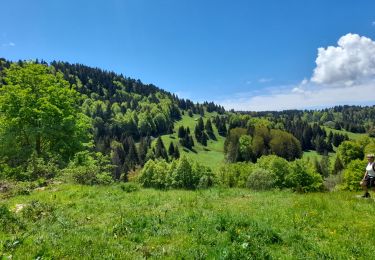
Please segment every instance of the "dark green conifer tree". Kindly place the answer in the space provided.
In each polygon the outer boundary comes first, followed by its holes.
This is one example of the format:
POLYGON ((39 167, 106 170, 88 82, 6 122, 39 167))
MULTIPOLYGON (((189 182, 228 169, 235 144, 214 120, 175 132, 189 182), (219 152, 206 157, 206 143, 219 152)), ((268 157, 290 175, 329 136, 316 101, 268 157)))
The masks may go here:
POLYGON ((168 157, 166 149, 162 140, 160 136, 159 136, 156 141, 155 150, 155 158, 161 158, 167 160, 168 160, 168 157))
POLYGON ((169 156, 173 157, 175 152, 175 147, 172 141, 169 146, 168 151, 169 156))
POLYGON ((176 159, 180 158, 180 154, 178 146, 176 145, 174 149, 174 158, 176 159))

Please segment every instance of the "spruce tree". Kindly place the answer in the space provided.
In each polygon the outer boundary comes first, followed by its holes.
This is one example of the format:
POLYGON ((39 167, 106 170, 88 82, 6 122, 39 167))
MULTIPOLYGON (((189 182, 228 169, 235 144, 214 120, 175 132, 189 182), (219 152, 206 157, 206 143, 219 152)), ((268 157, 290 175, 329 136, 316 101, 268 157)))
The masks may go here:
POLYGON ((214 134, 213 127, 212 129, 212 124, 210 119, 208 119, 206 123, 205 128, 206 132, 209 137, 210 138, 214 140, 216 140, 216 138, 214 134))
POLYGON ((337 174, 343 170, 344 168, 343 163, 342 163, 340 158, 337 156, 335 161, 333 170, 332 171, 333 174, 337 174))
POLYGON ((149 145, 148 146, 147 138, 143 138, 143 136, 140 140, 140 142, 138 152, 139 163, 142 165, 144 165, 146 161, 146 157, 149 145))
POLYGON ((182 126, 180 126, 178 130, 178 136, 179 138, 183 138, 186 134, 185 128, 182 126))
POLYGON ((172 156, 173 158, 175 151, 175 147, 172 141, 169 146, 168 151, 169 156, 172 156))
POLYGON ((168 157, 166 149, 162 140, 160 136, 157 139, 155 147, 155 158, 161 158, 167 160, 168 160, 168 157))
POLYGON ((176 159, 180 158, 180 154, 178 146, 176 145, 174 149, 174 158, 176 159))
POLYGON ((125 160, 125 153, 122 144, 116 141, 112 141, 111 146, 111 152, 110 154, 112 165, 114 165, 113 172, 113 177, 114 179, 119 180, 122 172, 123 172, 123 164, 125 160))

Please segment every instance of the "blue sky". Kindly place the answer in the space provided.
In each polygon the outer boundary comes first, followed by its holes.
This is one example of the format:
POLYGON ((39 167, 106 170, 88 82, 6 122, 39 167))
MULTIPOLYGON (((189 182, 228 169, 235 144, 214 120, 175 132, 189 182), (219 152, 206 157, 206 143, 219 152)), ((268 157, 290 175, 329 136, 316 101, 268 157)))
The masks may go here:
POLYGON ((247 0, 224 1, 170 0, 110 0, 102 1, 0 0, 1 9, 0 24, 0 56, 11 60, 40 58, 47 61, 58 60, 84 64, 114 71, 150 83, 194 101, 213 101, 238 110, 259 110, 320 107, 342 104, 375 104, 374 95, 360 95, 353 97, 353 93, 373 91, 372 84, 375 77, 375 58, 369 57, 374 48, 372 44, 375 39, 375 1, 335 0, 326 1, 318 0, 253 1, 247 0), (353 71, 350 65, 357 56, 364 58, 362 71, 371 71, 365 75, 353 71), (323 47, 321 63, 316 63, 319 47, 323 47), (353 60, 343 58, 340 53, 351 53, 353 60), (352 74, 339 75, 343 67, 352 74), (343 46, 338 45, 339 39, 346 36, 343 46), (342 48, 331 54, 329 48, 342 48), (352 53, 360 47, 360 53, 352 53), (328 100, 327 95, 334 96, 328 100))

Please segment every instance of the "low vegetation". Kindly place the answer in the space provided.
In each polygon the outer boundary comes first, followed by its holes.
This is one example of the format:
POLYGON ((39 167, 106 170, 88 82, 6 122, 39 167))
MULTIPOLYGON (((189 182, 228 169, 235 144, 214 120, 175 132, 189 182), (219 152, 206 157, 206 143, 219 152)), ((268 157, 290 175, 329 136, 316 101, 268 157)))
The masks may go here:
POLYGON ((169 259, 184 258, 204 259, 208 258, 231 259, 322 259, 371 259, 375 250, 374 227, 369 221, 375 213, 374 200, 358 200, 352 192, 314 193, 302 195, 284 191, 255 192, 248 189, 224 189, 220 188, 192 191, 175 190, 161 191, 150 189, 139 189, 136 185, 86 186, 61 184, 50 186, 44 190, 32 191, 30 195, 24 195, 13 197, 2 202, 0 208, 0 255, 5 259, 36 259, 67 258, 71 259, 98 258, 134 259, 141 258, 165 258, 169 259))

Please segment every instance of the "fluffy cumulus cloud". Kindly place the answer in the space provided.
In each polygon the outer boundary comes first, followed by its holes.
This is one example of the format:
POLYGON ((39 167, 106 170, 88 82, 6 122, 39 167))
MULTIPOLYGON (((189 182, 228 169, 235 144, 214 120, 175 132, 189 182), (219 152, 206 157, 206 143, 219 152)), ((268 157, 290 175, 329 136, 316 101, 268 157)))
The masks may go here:
POLYGON ((337 46, 329 46, 326 48, 319 48, 316 63, 316 67, 311 78, 302 80, 299 84, 292 86, 275 87, 264 91, 262 94, 237 93, 234 98, 216 101, 221 104, 227 109, 260 111, 269 110, 299 109, 310 108, 318 108, 346 104, 375 104, 375 42, 368 38, 350 33, 341 37, 338 42, 337 46))
POLYGON ((311 81, 320 84, 333 85, 338 86, 342 85, 347 86, 351 86, 363 83, 366 81, 375 79, 375 42, 368 38, 354 34, 347 34, 339 39, 337 47, 333 46, 318 49, 318 56, 316 60, 316 67, 311 81))

